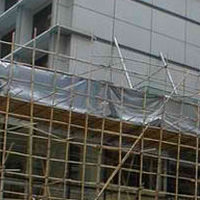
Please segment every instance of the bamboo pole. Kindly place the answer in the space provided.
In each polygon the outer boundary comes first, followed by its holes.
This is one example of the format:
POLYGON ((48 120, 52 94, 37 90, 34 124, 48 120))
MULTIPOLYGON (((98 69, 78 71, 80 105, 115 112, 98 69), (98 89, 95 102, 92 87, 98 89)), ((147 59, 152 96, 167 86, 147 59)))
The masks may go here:
MULTIPOLYGON (((159 133, 159 140, 158 155, 157 169, 156 180, 156 185, 155 200, 159 200, 159 192, 161 188, 161 178, 162 162, 162 152, 163 136, 163 123, 165 120, 165 106, 164 104, 161 120, 161 125, 159 133)), ((166 92, 166 87, 165 90, 166 92)), ((163 100, 164 102, 164 97, 163 100)))
POLYGON ((161 158, 162 152, 162 146, 163 134, 163 130, 161 126, 160 133, 160 138, 158 152, 158 161, 157 168, 156 183, 156 189, 155 200, 159 200, 159 191, 161 187, 161 174, 162 162, 161 158))
MULTIPOLYGON (((35 51, 36 46, 36 42, 37 30, 38 29, 34 28, 34 37, 33 41, 32 58, 32 68, 31 72, 30 89, 30 124, 33 124, 34 122, 34 118, 33 120, 34 114, 34 81, 35 65, 36 49, 35 51)), ((33 186, 32 174, 33 172, 32 165, 33 165, 32 161, 33 151, 33 126, 30 126, 29 129, 29 139, 28 150, 29 154, 28 161, 28 197, 29 200, 32 200, 33 190, 32 192, 33 186)))
MULTIPOLYGON (((50 114, 50 121, 48 133, 47 151, 47 157, 46 162, 45 175, 44 192, 44 197, 48 199, 49 198, 51 194, 50 195, 49 182, 48 184, 49 180, 49 176, 51 164, 50 161, 51 149, 51 145, 52 135, 51 133, 53 129, 53 122, 54 110, 55 94, 55 92, 53 96, 52 95, 52 100, 50 114)), ((55 71, 53 81, 53 90, 56 91, 57 71, 56 73, 56 69, 55 71)))
MULTIPOLYGON (((69 164, 68 160, 69 162, 70 145, 69 141, 66 141, 65 156, 65 162, 64 179, 64 191, 63 198, 66 198, 67 194, 67 184, 66 186, 67 182, 66 179, 68 178, 69 174, 69 164)), ((69 112, 68 122, 67 126, 68 124, 67 133, 67 138, 70 138, 71 132, 71 127, 73 127, 72 124, 72 112, 73 104, 74 92, 73 87, 71 87, 70 90, 70 95, 69 112)), ((71 86, 73 83, 73 81, 74 79, 72 75, 71 80, 71 86)))
MULTIPOLYGON (((86 111, 85 118, 85 127, 84 136, 83 153, 83 161, 82 170, 82 174, 81 181, 82 179, 81 190, 81 200, 84 200, 85 198, 85 177, 86 165, 87 149, 87 142, 88 132, 88 128, 89 116, 88 111, 86 111)), ((88 110, 89 106, 90 100, 89 96, 91 87, 91 83, 92 82, 88 81, 87 90, 87 94, 88 94, 86 102, 86 107, 88 110)))
POLYGON ((179 174, 180 160, 180 149, 181 137, 181 133, 179 133, 178 136, 178 146, 177 153, 176 168, 176 172, 175 187, 175 200, 178 200, 179 183, 179 174))
MULTIPOLYGON (((119 124, 120 122, 119 139, 119 153, 118 151, 119 156, 118 161, 121 166, 122 158, 122 140, 123 124, 123 110, 124 94, 124 90, 122 87, 120 91, 121 95, 120 104, 120 120, 119 124)), ((118 180, 118 200, 121 200, 121 183, 122 175, 122 171, 123 170, 119 169, 118 180)))
POLYGON ((14 73, 13 69, 14 67, 14 56, 13 54, 15 46, 15 33, 14 31, 12 35, 11 52, 11 65, 9 70, 8 85, 7 95, 6 102, 6 110, 4 126, 3 144, 2 159, 1 165, 2 167, 1 175, 0 186, 0 199, 4 200, 4 182, 5 176, 4 178, 5 173, 5 169, 6 155, 7 137, 8 122, 9 118, 10 100, 9 88, 10 88, 14 73))
MULTIPOLYGON (((100 132, 100 142, 99 151, 97 167, 97 190, 96 188, 97 195, 100 191, 100 187, 101 177, 101 165, 104 158, 103 155, 104 157, 103 150, 103 146, 104 136, 105 128, 106 112, 106 106, 107 102, 105 101, 106 100, 102 101, 103 105, 102 122, 102 124, 100 132)), ((106 99, 108 88, 108 83, 106 83, 105 86, 104 99, 106 99)))
MULTIPOLYGON (((47 157, 46 162, 45 175, 44 192, 44 197, 48 199, 51 195, 49 185, 49 175, 51 168, 50 170, 51 165, 50 158, 51 152, 52 134, 51 135, 53 128, 53 121, 54 113, 55 101, 57 90, 56 86, 57 82, 57 71, 56 67, 54 67, 53 84, 52 98, 51 105, 50 114, 50 118, 48 134, 47 151, 47 157)), ((56 54, 57 55, 58 55, 59 51, 60 35, 60 29, 58 29, 56 44, 55 51, 56 55, 55 53, 52 58, 52 66, 54 66, 55 60, 55 56, 57 60, 56 54)))
MULTIPOLYGON (((198 198, 198 184, 199 168, 199 139, 198 134, 197 132, 196 139, 196 156, 195 161, 196 159, 195 172, 195 200, 199 199, 198 198)), ((197 131, 199 130, 200 120, 200 111, 199 102, 198 100, 197 111, 197 131)))
MULTIPOLYGON (((139 186, 138 190, 136 194, 136 200, 137 198, 137 194, 138 196, 138 200, 141 200, 142 198, 143 181, 143 166, 144 152, 143 154, 144 148, 144 135, 141 139, 141 145, 140 160, 140 166, 139 181, 139 186)), ((147 89, 146 87, 144 88, 143 107, 143 130, 145 126, 144 125, 145 125, 146 117, 146 109, 147 93, 147 89)))

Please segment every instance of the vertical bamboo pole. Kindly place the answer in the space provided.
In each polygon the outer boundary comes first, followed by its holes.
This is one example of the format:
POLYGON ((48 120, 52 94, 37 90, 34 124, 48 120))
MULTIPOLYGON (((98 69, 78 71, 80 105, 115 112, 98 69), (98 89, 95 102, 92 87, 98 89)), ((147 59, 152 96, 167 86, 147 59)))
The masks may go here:
MULTIPOLYGON (((118 195, 117 199, 120 200, 121 200, 121 181, 122 171, 120 168, 118 175, 118 195)), ((120 133, 119 138, 119 153, 118 151, 119 156, 118 160, 121 165, 122 157, 122 152, 121 148, 122 144, 122 136, 121 135, 122 133, 120 133)), ((122 126, 123 125, 121 121, 120 123, 120 132, 121 132, 122 126)))
POLYGON ((88 112, 90 100, 90 92, 91 84, 91 80, 88 80, 87 91, 86 108, 87 110, 85 116, 85 125, 84 130, 85 128, 84 134, 83 155, 82 173, 81 182, 81 200, 84 200, 85 196, 85 177, 86 165, 87 149, 87 144, 88 130, 88 126, 89 116, 88 112))
MULTIPOLYGON (((70 198, 67 195, 67 183, 66 178, 68 178, 69 172, 68 168, 69 168, 68 164, 69 158, 69 153, 70 143, 69 139, 71 134, 71 125, 72 117, 72 113, 73 103, 74 95, 73 91, 74 93, 73 87, 70 87, 69 104, 69 115, 68 120, 67 135, 65 151, 65 163, 64 178, 63 176, 64 180, 64 192, 63 196, 64 200, 66 198, 70 198)), ((71 76, 71 85, 73 85, 74 76, 71 76)))
POLYGON ((103 149, 104 133, 105 126, 106 114, 106 105, 108 102, 106 101, 108 88, 108 83, 105 84, 105 89, 103 99, 103 107, 102 120, 101 131, 101 135, 99 151, 98 159, 97 170, 97 186, 96 193, 98 194, 100 191, 101 173, 101 166, 104 154, 103 156, 103 149))
POLYGON ((181 134, 179 131, 178 138, 178 145, 177 149, 178 147, 177 151, 177 155, 176 166, 176 174, 175 189, 175 200, 178 200, 178 196, 179 184, 179 174, 180 160, 180 150, 181 138, 181 134))
MULTIPOLYGON (((162 154, 162 148, 163 132, 163 127, 164 129, 163 125, 165 114, 165 106, 164 101, 165 103, 165 98, 163 98, 163 105, 164 103, 163 110, 161 120, 161 125, 159 133, 159 138, 158 155, 157 166, 156 183, 155 200, 158 200, 159 198, 159 193, 161 186, 161 170, 163 166, 162 167, 162 162, 161 158, 162 154)), ((165 78, 164 83, 165 81, 164 89, 164 93, 163 91, 164 95, 165 95, 168 89, 167 75, 167 71, 165 69, 165 78)))
POLYGON ((143 167, 144 157, 143 153, 144 147, 144 137, 141 138, 141 142, 140 147, 141 147, 140 152, 141 150, 140 155, 140 164, 139 179, 139 187, 137 192, 136 190, 136 200, 138 197, 138 200, 142 200, 142 196, 143 182, 143 177, 142 179, 143 173, 143 167))
POLYGON ((85 117, 86 117, 85 120, 85 124, 84 139, 83 154, 83 160, 82 169, 81 188, 81 200, 84 200, 85 198, 85 178, 86 164, 87 144, 88 128, 88 121, 89 119, 88 112, 85 117))
POLYGON ((53 125, 54 107, 56 95, 56 93, 57 87, 56 89, 57 75, 57 70, 55 65, 54 67, 55 61, 55 55, 57 60, 57 57, 59 50, 60 31, 60 28, 58 28, 57 38, 56 43, 55 54, 54 53, 52 63, 54 70, 53 86, 52 95, 52 101, 50 113, 50 120, 48 134, 47 154, 46 164, 45 175, 44 195, 47 199, 51 196, 49 186, 49 179, 50 167, 51 163, 50 163, 51 145, 51 134, 53 129, 53 125))
MULTIPOLYGON (((163 132, 163 124, 165 113, 165 105, 164 105, 162 114, 161 124, 159 136, 159 140, 158 155, 157 169, 156 180, 156 187, 155 196, 155 200, 159 200, 159 193, 161 186, 161 176, 162 162, 161 158, 162 154, 162 148, 163 132)), ((164 103, 164 102, 163 100, 163 105, 164 103)), ((163 99, 164 100, 164 97, 163 99)))
MULTIPOLYGON (((121 88, 121 100, 120 105, 121 103, 120 108, 120 123, 119 138, 119 153, 118 151, 119 157, 119 163, 121 166, 122 158, 122 139, 123 123, 123 104, 124 94, 124 90, 125 89, 121 88)), ((122 171, 120 168, 118 176, 118 200, 121 200, 121 183, 122 171)))
MULTIPOLYGON (((75 96, 73 87, 70 87, 69 104, 69 115, 68 119, 67 136, 65 150, 65 163, 64 178, 63 176, 64 180, 64 192, 63 196, 64 200, 66 198, 71 198, 69 197, 68 197, 70 194, 67 195, 67 183, 66 179, 67 179, 69 174, 69 170, 68 167, 69 169, 68 161, 69 163, 70 144, 70 140, 71 130, 72 114, 73 106, 74 96, 75 96)), ((71 76, 71 79, 70 82, 72 86, 74 83, 74 76, 71 76)), ((70 192, 70 188, 68 188, 68 189, 70 192)), ((68 187, 70 187, 69 185, 68 187)))
MULTIPOLYGON (((144 143, 144 136, 142 136, 141 141, 140 159, 140 165, 139 180, 139 187, 137 192, 136 193, 136 197, 138 194, 138 200, 141 200, 142 198, 143 181, 143 163, 144 155, 143 157, 144 143)), ((146 110, 147 94, 147 87, 145 87, 144 91, 143 106, 143 131, 145 128, 146 114, 146 110)))
POLYGON ((156 180, 156 187, 155 200, 159 200, 159 192, 161 185, 161 174, 162 162, 161 158, 162 154, 162 148, 163 132, 163 127, 161 124, 160 133, 159 140, 158 155, 157 171, 156 180))
POLYGON ((13 72, 14 64, 14 57, 15 39, 15 33, 14 31, 12 35, 11 52, 11 57, 10 61, 11 65, 9 71, 8 82, 8 86, 6 102, 6 111, 4 121, 4 126, 3 139, 3 143, 2 160, 1 165, 2 169, 1 173, 0 188, 0 199, 4 200, 4 188, 5 170, 6 154, 7 142, 7 138, 8 122, 9 114, 10 102, 10 98, 9 89, 12 81, 14 70, 13 72))
MULTIPOLYGON (((71 127, 72 113, 72 104, 73 100, 72 95, 72 89, 69 90, 71 90, 70 95, 70 100, 71 98, 70 102, 69 115, 68 121, 67 134, 66 144, 65 151, 65 163, 64 178, 63 176, 64 180, 64 185, 63 196, 64 200, 66 198, 70 198, 67 195, 67 184, 66 186, 67 182, 66 179, 68 176, 69 171, 68 168, 69 152, 69 150, 70 144, 68 139, 70 138, 71 127)), ((73 80, 72 82, 71 84, 73 84, 73 80)), ((72 80, 74 79, 70 79, 72 80)))
POLYGON ((55 69, 54 73, 53 84, 53 92, 51 105, 50 116, 50 120, 48 134, 47 151, 46 167, 45 170, 45 181, 44 194, 45 198, 49 199, 50 196, 49 181, 50 166, 51 162, 50 164, 51 147, 51 138, 52 140, 51 136, 53 128, 53 123, 54 109, 55 99, 56 91, 56 87, 57 73, 55 69))
MULTIPOLYGON (((179 174, 180 162, 180 158, 181 144, 181 140, 182 132, 180 127, 179 126, 178 141, 177 153, 176 168, 176 173, 175 188, 175 200, 178 200, 179 198, 179 174)), ((182 99, 180 114, 180 120, 182 117, 183 113, 184 99, 182 99)), ((183 85, 183 97, 185 94, 185 78, 182 85, 183 85)))
POLYGON ((32 58, 32 64, 30 88, 30 123, 31 125, 29 129, 29 142, 28 149, 29 155, 28 160, 28 181, 29 179, 28 186, 28 199, 31 200, 32 200, 32 184, 33 186, 32 179, 32 163, 33 145, 33 129, 32 125, 34 121, 33 116, 34 118, 34 81, 35 63, 36 50, 35 52, 36 45, 36 42, 37 30, 38 29, 34 28, 34 37, 33 41, 32 58))
MULTIPOLYGON (((163 123, 165 119, 164 120, 165 116, 165 103, 166 101, 164 97, 163 99, 163 108, 161 120, 161 125, 159 133, 159 138, 158 155, 157 168, 156 179, 156 183, 155 196, 155 200, 158 200, 159 198, 159 192, 161 188, 161 171, 163 167, 162 164, 162 158, 161 160, 162 152, 162 148, 163 132, 164 127, 163 123)), ((167 80, 168 74, 167 76, 167 72, 165 69, 165 78, 164 82, 165 82, 163 95, 165 96, 166 91, 167 93, 168 88, 168 84, 167 80)), ((176 90, 172 91, 175 92, 175 91, 176 90)))
POLYGON ((195 172, 195 200, 199 199, 198 198, 198 174, 199 176, 198 172, 198 168, 199 162, 198 163, 199 155, 199 138, 200 137, 196 136, 196 157, 195 172))
MULTIPOLYGON (((87 86, 87 90, 86 105, 86 109, 85 126, 84 136, 83 153, 83 162, 82 169, 81 186, 81 200, 84 200, 85 198, 85 182, 86 170, 86 166, 87 150, 87 146, 88 130, 89 114, 87 113, 89 113, 88 109, 89 109, 90 100, 91 96, 90 98, 91 83, 91 79, 92 73, 91 74, 92 69, 91 71, 91 66, 89 66, 89 78, 87 84, 88 82, 87 86)), ((93 37, 92 40, 90 41, 93 41, 93 37)), ((91 51, 92 53, 92 48, 91 51)))
MULTIPOLYGON (((196 159, 195 163, 196 161, 195 168, 195 200, 199 199, 198 198, 198 174, 199 176, 198 172, 198 168, 199 164, 198 159, 199 161, 199 139, 198 134, 197 132, 196 139, 196 159)), ((199 102, 198 100, 198 104, 197 107, 198 105, 197 112, 197 130, 199 130, 200 120, 200 111, 199 102)))

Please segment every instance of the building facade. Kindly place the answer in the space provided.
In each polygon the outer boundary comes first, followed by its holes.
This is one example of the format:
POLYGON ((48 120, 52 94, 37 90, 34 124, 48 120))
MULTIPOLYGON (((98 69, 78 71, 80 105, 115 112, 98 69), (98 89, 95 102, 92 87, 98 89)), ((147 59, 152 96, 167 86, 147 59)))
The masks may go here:
MULTIPOLYGON (((116 37, 124 57, 130 59, 126 61, 127 69, 133 77, 135 72, 147 76, 156 71, 154 64, 163 65, 160 61, 160 51, 164 54, 168 60, 173 71, 172 75, 175 81, 179 81, 177 71, 193 70, 198 73, 199 57, 198 55, 199 49, 198 41, 199 23, 200 18, 198 14, 199 2, 194 0, 188 2, 187 0, 182 1, 180 0, 164 2, 160 0, 138 1, 132 1, 116 0, 96 2, 92 1, 47 1, 43 0, 39 1, 7 1, 1 0, 1 5, 0 32, 2 40, 11 42, 11 34, 14 30, 16 34, 15 40, 16 44, 32 46, 31 42, 34 37, 34 28, 37 28, 36 39, 36 48, 57 52, 78 59, 73 61, 62 58, 55 59, 48 55, 38 52, 36 56, 36 64, 47 66, 54 68, 52 60, 57 60, 56 68, 63 71, 68 71, 74 73, 84 73, 88 75, 87 71, 91 68, 91 70, 98 70, 98 73, 92 73, 95 79, 105 80, 119 84, 118 78, 121 73, 114 69, 122 69, 118 53, 115 46, 113 37, 116 37), (111 71, 109 77, 105 76, 107 69, 111 71), (143 61, 143 63, 133 62, 135 60, 143 61), (101 69, 96 68, 100 65, 105 66, 101 69), (90 68, 88 62, 92 63, 90 68), (60 37, 55 36, 59 33, 60 37)), ((26 62, 31 62, 30 54, 27 50, 16 47, 16 59, 26 62)), ((5 57, 10 50, 4 47, 1 53, 1 57, 5 57)), ((133 84, 137 84, 137 76, 132 79, 133 84)), ((127 87, 126 78, 122 84, 127 87)), ((163 79, 162 72, 157 75, 163 79)), ((195 80, 191 79, 193 86, 195 80)))

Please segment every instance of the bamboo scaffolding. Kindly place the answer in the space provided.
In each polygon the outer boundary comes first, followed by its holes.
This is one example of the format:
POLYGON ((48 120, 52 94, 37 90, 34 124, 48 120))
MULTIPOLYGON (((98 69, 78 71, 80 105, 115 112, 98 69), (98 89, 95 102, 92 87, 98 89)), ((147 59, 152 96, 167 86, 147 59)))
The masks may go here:
MULTIPOLYGON (((35 60, 36 50, 35 52, 36 44, 36 40, 37 30, 38 29, 34 28, 34 38, 33 42, 32 59, 32 69, 31 73, 30 88, 30 124, 33 124, 34 122, 33 118, 34 114, 34 102, 33 98, 34 94, 34 76, 35 64, 35 60)), ((28 199, 31 200, 32 200, 32 194, 33 196, 32 187, 32 181, 33 181, 31 176, 32 174, 32 166, 33 142, 33 128, 34 127, 30 126, 29 133, 29 142, 28 149, 29 155, 27 164, 28 166, 28 172, 29 176, 28 185, 28 199)))
MULTIPOLYGON (((9 93, 7 93, 6 104, 6 110, 4 130, 3 143, 2 161, 1 164, 2 169, 1 176, 0 193, 0 198, 3 199, 4 193, 4 174, 6 158, 6 154, 7 138, 7 134, 9 115, 8 115, 10 107, 10 97, 9 93)), ((12 36, 11 53, 11 67, 9 71, 9 76, 8 87, 10 87, 10 84, 12 80, 13 74, 13 53, 15 46, 15 33, 13 33, 12 36)))
MULTIPOLYGON (((87 150, 87 146, 88 130, 88 123, 89 118, 88 111, 85 116, 85 126, 84 135, 83 152, 83 159, 82 172, 82 176, 81 180, 82 178, 81 193, 81 200, 84 200, 85 198, 85 180, 86 166, 86 162, 87 150)), ((89 94, 91 87, 90 81, 87 86, 87 90, 88 96, 86 100, 86 106, 88 109, 89 105, 89 94)))
MULTIPOLYGON (((196 159, 195 174, 195 200, 199 199, 198 198, 198 184, 199 168, 199 138, 200 137, 196 136, 196 156, 195 160, 196 159)), ((197 117, 198 118, 197 123, 197 128, 199 128, 200 122, 200 115, 199 100, 198 102, 197 117)))
MULTIPOLYGON (((67 140, 66 142, 66 149, 65 158, 65 162, 64 177, 63 176, 64 180, 64 183, 63 198, 66 198, 67 194, 67 187, 66 183, 67 185, 66 179, 68 178, 69 174, 68 165, 69 167, 69 156, 70 150, 69 152, 70 144, 67 140)), ((71 87, 70 90, 70 103, 69 114, 67 128, 67 138, 70 138, 71 129, 72 119, 72 113, 73 101, 74 95, 73 91, 73 87, 71 87)), ((71 79, 71 84, 73 84, 73 80, 75 79, 71 79)))
MULTIPOLYGON (((138 200, 141 200, 142 198, 143 182, 143 163, 144 159, 143 161, 144 157, 144 134, 143 137, 141 139, 141 146, 140 161, 140 167, 139 182, 139 186, 138 190, 136 194, 136 200, 137 198, 137 194, 138 196, 138 200)), ((146 117, 146 101, 147 96, 146 92, 147 92, 146 86, 144 90, 143 106, 143 126, 145 125, 146 117)))
MULTIPOLYGON (((31 102, 23 102, 20 98, 20 92, 10 97, 9 93, 0 99, 0 118, 5 122, 0 123, 0 135, 1 175, 0 198, 3 199, 8 196, 13 199, 25 199, 34 200, 32 198, 65 200, 86 199, 86 198, 107 200, 111 195, 118 200, 123 199, 131 199, 135 197, 141 200, 146 198, 158 200, 170 196, 176 199, 200 199, 198 188, 200 183, 199 176, 199 137, 189 132, 177 130, 171 130, 161 125, 157 127, 146 124, 145 114, 153 108, 146 108, 147 88, 143 88, 143 125, 136 128, 130 120, 124 121, 122 117, 125 105, 141 110, 141 106, 134 106, 129 103, 124 104, 124 88, 120 86, 120 101, 106 99, 109 83, 105 83, 104 97, 94 96, 103 105, 102 114, 93 116, 90 112, 82 113, 75 112, 73 106, 75 99, 79 96, 86 97, 86 105, 89 111, 89 100, 94 97, 90 95, 92 77, 98 70, 92 70, 92 66, 107 70, 106 66, 101 66, 96 63, 60 54, 59 49, 61 29, 57 30, 57 40, 55 50, 49 51, 38 49, 36 45, 37 39, 35 30, 32 42, 33 47, 16 44, 14 35, 11 43, 0 41, 11 45, 10 61, 11 65, 8 80, 0 89, 8 85, 13 81, 20 82, 24 81, 13 77, 13 64, 18 63, 14 58, 17 47, 32 50, 32 63, 25 66, 32 68, 30 86, 31 102), (70 87, 64 88, 57 88, 56 83, 59 70, 56 69, 56 60, 59 56, 75 62, 88 64, 90 68, 85 73, 90 77, 86 79, 88 83, 87 93, 75 92, 73 88, 78 86, 74 79, 82 76, 72 75, 70 87), (34 100, 34 88, 35 84, 34 75, 34 70, 43 68, 35 65, 36 56, 38 52, 52 55, 52 69, 45 69, 53 73, 53 86, 51 94, 34 100), (64 111, 56 107, 55 100, 58 90, 70 93, 70 97, 56 104, 70 102, 69 109, 64 111), (106 105, 112 103, 119 105, 120 119, 114 119, 106 115, 106 105), (27 160, 27 165, 23 168, 5 168, 5 164, 14 158, 27 160), (34 140, 47 144, 47 152, 35 152, 34 145, 34 140), (194 185, 194 193, 180 190, 181 180, 194 185), (53 99, 50 106, 39 105, 39 101, 49 98, 53 99), (94 179, 88 181, 87 172, 87 166, 95 169, 92 175, 94 179), (181 172, 180 167, 193 168, 195 173, 185 174, 181 172), (45 163, 41 174, 36 167, 35 160, 45 163), (65 149, 57 156, 52 147, 54 142, 59 143, 56 150, 65 149), (93 161, 88 148, 98 152, 93 161), (11 189, 6 186, 18 185, 24 189, 19 190, 11 189), (174 191, 169 189, 168 180, 173 180, 174 191), (136 185, 131 174, 135 174, 140 179, 136 185), (79 147, 80 152, 71 151, 71 146, 79 147), (55 176, 52 163, 56 163, 57 174, 55 176), (18 119, 18 125, 11 124, 12 119, 18 119), (146 159, 151 160, 148 170, 145 163, 146 159), (15 142, 12 148, 8 148, 10 140, 15 142), (167 164, 175 165, 175 173, 167 164), (105 173, 111 173, 109 178, 105 181, 105 173), (156 183, 154 188, 153 182, 155 176, 156 183), (22 151, 24 142, 26 151, 22 151), (186 157, 181 157, 183 151, 186 157), (77 166, 77 168, 71 169, 71 166, 77 166), (156 161, 156 168, 152 162, 156 161), (109 153, 114 156, 110 159, 109 153), (57 126, 59 134, 55 131, 57 126), (52 157, 53 152, 56 156, 52 157), (62 170, 58 167, 63 166, 62 170), (171 155, 176 153, 176 156, 171 155)), ((178 85, 173 84, 173 91, 166 96, 161 107, 163 121, 166 113, 165 106, 171 97, 177 92, 182 84, 184 93, 175 102, 184 102, 188 88, 184 84, 188 74, 193 74, 188 71, 178 85)), ((128 71, 130 78, 141 78, 133 87, 137 87, 153 78, 165 68, 155 64, 156 70, 146 76, 133 71, 128 71)), ((187 103, 197 109, 197 116, 193 120, 196 124, 197 129, 199 129, 199 102, 187 103)), ((187 120, 184 116, 183 109, 184 103, 182 103, 181 112, 176 114, 181 118, 172 124, 177 126, 182 120, 187 120)), ((171 85, 158 79, 156 81, 169 89, 171 85)), ((191 89, 190 96, 198 96, 199 90, 191 89)), ((112 66, 112 72, 117 71, 123 75, 123 71, 112 66)), ((124 62, 130 59, 124 57, 124 62)), ((140 63, 144 61, 131 60, 140 63)), ((170 68, 170 73, 174 72, 170 68)))

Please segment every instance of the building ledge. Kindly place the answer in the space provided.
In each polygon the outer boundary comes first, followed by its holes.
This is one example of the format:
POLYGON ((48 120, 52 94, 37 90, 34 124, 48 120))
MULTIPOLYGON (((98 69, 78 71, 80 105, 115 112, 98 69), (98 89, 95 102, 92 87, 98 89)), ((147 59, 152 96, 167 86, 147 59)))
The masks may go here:
POLYGON ((5 31, 2 33, 0 32, 2 34, 7 31, 9 29, 16 24, 16 21, 18 12, 18 8, 22 6, 26 7, 25 8, 33 10, 33 11, 45 3, 48 0, 21 0, 15 4, 7 10, 0 15, 0 30, 3 30, 5 31))
MULTIPOLYGON (((35 41, 36 45, 36 49, 39 51, 43 52, 44 51, 48 51, 49 53, 48 49, 49 41, 52 34, 54 34, 58 33, 59 30, 61 32, 59 33, 66 35, 73 34, 77 34, 89 39, 93 38, 91 37, 93 36, 89 34, 91 33, 84 32, 80 30, 75 29, 71 27, 66 27, 58 25, 57 25, 50 27, 50 28, 36 37, 36 38, 29 41, 23 45, 16 44, 16 48, 14 52, 13 52, 16 57, 18 55, 23 56, 29 47, 32 48, 34 44, 35 41)), ((11 54, 12 53, 10 53, 1 60, 10 60, 11 54)), ((33 53, 29 52, 30 56, 29 54, 30 57, 31 55, 33 53)), ((27 53, 25 56, 28 56, 27 53)), ((85 62, 87 62, 86 60, 85 62)))

